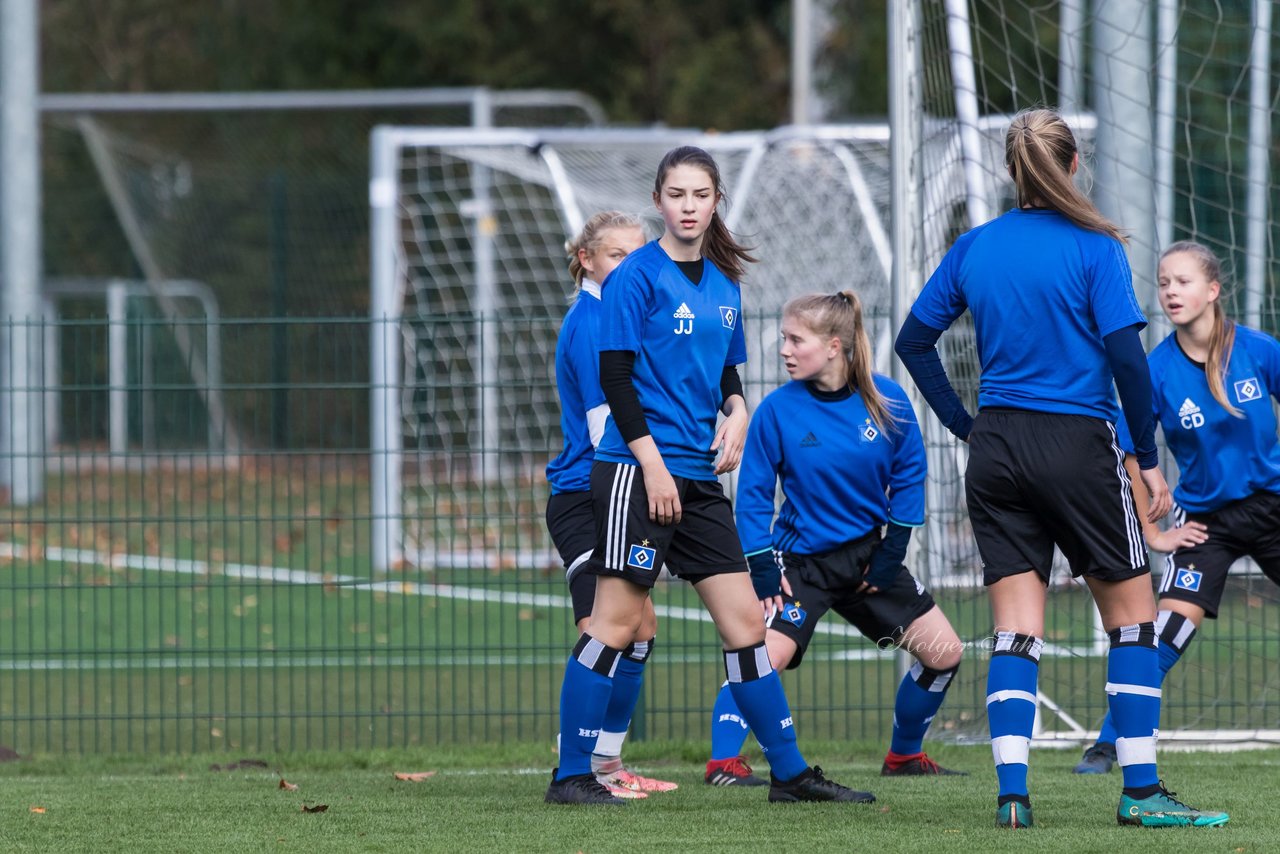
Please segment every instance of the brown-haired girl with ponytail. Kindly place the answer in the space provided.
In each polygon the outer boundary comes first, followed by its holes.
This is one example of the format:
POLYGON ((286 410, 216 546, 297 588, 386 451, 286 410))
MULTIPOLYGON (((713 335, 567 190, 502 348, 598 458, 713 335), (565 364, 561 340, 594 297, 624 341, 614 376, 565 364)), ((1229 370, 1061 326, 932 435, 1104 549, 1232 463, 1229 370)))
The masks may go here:
MULTIPOLYGON (((1147 357, 1153 386, 1154 413, 1180 471, 1175 493, 1174 527, 1163 532, 1153 523, 1143 525, 1149 547, 1168 554, 1158 590, 1157 615, 1161 678, 1178 662, 1205 618, 1216 619, 1230 566, 1239 558, 1250 555, 1273 582, 1280 583, 1280 446, 1272 400, 1280 401, 1280 342, 1266 333, 1231 322, 1222 307, 1221 263, 1211 250, 1199 243, 1184 241, 1170 245, 1161 256, 1158 269, 1159 303, 1175 328, 1147 357)), ((1096 743, 1087 749, 1075 773, 1107 773, 1115 758, 1116 731, 1108 715, 1096 743)), ((1124 423, 1118 425, 1122 446, 1132 451, 1124 423)), ((1126 455, 1126 466, 1135 467, 1132 452, 1126 455)))
POLYGON ((1036 715, 1039 660, 1044 645, 1046 600, 1055 547, 1065 556, 1073 576, 1085 578, 1110 641, 1107 659, 1107 700, 1117 725, 1117 758, 1123 773, 1122 794, 1114 817, 1120 824, 1210 826, 1227 823, 1227 813, 1197 810, 1175 799, 1162 785, 1157 767, 1160 682, 1155 603, 1150 584, 1149 559, 1134 505, 1134 488, 1116 438, 1116 392, 1132 431, 1142 489, 1152 496, 1146 522, 1155 523, 1168 512, 1173 501, 1160 468, 1151 412, 1152 390, 1140 333, 1146 322, 1135 297, 1121 229, 1100 213, 1072 182, 1081 160, 1074 134, 1058 113, 1048 109, 1028 109, 1014 116, 1006 135, 1006 167, 1016 189, 1016 207, 960 236, 922 289, 900 331, 895 349, 941 423, 967 444, 966 502, 992 607, 995 634, 987 682, 987 713, 998 785, 996 825, 1014 830, 1033 823, 1028 786, 1029 747, 1036 715), (976 419, 970 416, 951 385, 935 347, 942 333, 966 311, 971 314, 981 370, 976 419))
POLYGON ((560 704, 560 762, 544 797, 549 804, 621 805, 592 773, 591 762, 620 667, 645 612, 662 567, 692 583, 719 631, 730 689, 772 766, 768 800, 873 803, 874 795, 841 786, 807 763, 797 746, 791 712, 780 679, 765 650, 765 628, 735 526, 732 508, 717 477, 738 467, 749 420, 737 366, 746 360, 739 280, 750 254, 731 237, 717 210, 723 195, 718 167, 707 151, 683 146, 668 153, 659 164, 653 200, 664 222, 663 236, 626 256, 602 289, 600 384, 610 412, 589 476, 596 529, 595 546, 582 571, 596 575, 596 590, 589 624, 581 634, 566 665, 560 704))
MULTIPOLYGON (((757 594, 769 619, 766 643, 775 670, 798 667, 823 615, 831 609, 883 648, 901 646, 917 659, 900 683, 895 704, 892 740, 881 770, 883 776, 954 774, 924 754, 923 739, 959 666, 962 650, 958 635, 932 597, 903 564, 912 530, 924 524, 927 464, 924 445, 908 396, 895 381, 873 372, 871 350, 858 297, 851 291, 795 297, 784 306, 779 354, 792 381, 768 394, 758 406, 750 424, 738 483, 736 519, 757 594), (783 501, 775 522, 775 492, 780 481, 783 501)), ((750 778, 730 781, 731 776, 743 777, 739 752, 747 731, 733 724, 737 711, 722 691, 712 717, 712 757, 706 772, 707 783, 750 785, 750 778)))
MULTIPOLYGON (((598 342, 602 284, 627 255, 644 244, 646 238, 638 216, 612 209, 591 215, 578 235, 566 243, 570 273, 578 289, 558 336, 556 352, 556 382, 560 401, 563 450, 545 469, 551 492, 546 508, 546 524, 565 567, 576 627, 583 632, 588 624, 596 588, 595 576, 581 571, 595 544, 595 523, 589 487, 589 477, 595 446, 601 438, 609 411, 600 388, 598 368, 598 342)), ((656 635, 657 619, 652 604, 648 603, 633 638, 620 660, 606 718, 591 756, 591 768, 598 782, 615 797, 622 799, 645 798, 648 793, 674 790, 677 784, 635 774, 622 763, 621 751, 642 686, 644 669, 656 635)))

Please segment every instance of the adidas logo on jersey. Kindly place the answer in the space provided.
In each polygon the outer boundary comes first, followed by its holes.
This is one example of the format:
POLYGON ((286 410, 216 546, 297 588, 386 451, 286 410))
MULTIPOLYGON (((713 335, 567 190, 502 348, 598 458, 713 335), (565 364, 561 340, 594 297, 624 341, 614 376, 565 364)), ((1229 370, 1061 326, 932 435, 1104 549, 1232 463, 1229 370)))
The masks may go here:
POLYGON ((1205 420, 1200 408, 1190 398, 1186 398, 1178 411, 1181 426, 1185 429, 1194 429, 1204 425, 1205 420))
POLYGON ((674 312, 673 317, 678 320, 677 325, 673 330, 674 334, 691 334, 693 330, 693 321, 695 317, 694 313, 690 310, 686 303, 682 302, 678 309, 674 312))
POLYGON ((820 441, 812 432, 808 432, 805 437, 804 436, 800 442, 800 447, 816 447, 821 445, 820 441))

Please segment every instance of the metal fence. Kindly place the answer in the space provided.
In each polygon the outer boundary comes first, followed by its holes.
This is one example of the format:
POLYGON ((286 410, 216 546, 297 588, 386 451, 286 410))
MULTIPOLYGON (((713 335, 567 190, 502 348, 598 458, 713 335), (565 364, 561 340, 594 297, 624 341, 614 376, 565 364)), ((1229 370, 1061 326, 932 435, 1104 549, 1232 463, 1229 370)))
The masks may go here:
MULTIPOLYGON (((493 448, 459 449, 406 463, 434 468, 406 525, 431 536, 450 560, 378 574, 372 568, 369 456, 366 436, 368 322, 307 319, 218 322, 213 328, 226 358, 218 391, 243 443, 233 452, 210 443, 209 410, 171 340, 172 324, 137 311, 124 322, 128 369, 113 380, 106 359, 113 324, 99 318, 64 319, 33 331, 62 352, 58 374, 27 389, 57 399, 58 441, 41 460, 14 461, 43 467, 45 491, 30 505, 0 507, 0 742, 21 754, 336 749, 511 740, 554 742, 560 678, 573 635, 567 590, 543 528, 544 464, 558 450, 559 436, 493 448), (127 441, 112 447, 109 416, 113 394, 127 401, 127 441), (289 382, 272 384, 267 364, 279 337, 288 342, 289 382), (500 456, 502 477, 489 481, 477 476, 476 453, 500 456), (282 410, 290 418, 293 447, 273 448, 274 422, 282 410)), ((1274 664, 1280 656, 1280 619, 1275 586, 1252 574, 1233 578, 1225 609, 1170 678, 1165 729, 1273 726, 1280 696, 1274 664)), ((834 619, 826 621, 802 668, 784 676, 802 738, 879 739, 888 735, 897 676, 894 658, 834 619)), ((687 584, 671 581, 655 588, 660 626, 633 738, 706 739, 710 708, 723 677, 717 636, 687 584)), ((1042 689, 1071 715, 1092 726, 1103 712, 1104 658, 1096 654, 1092 603, 1082 589, 1062 580, 1055 591, 1042 689)), ((932 732, 942 738, 981 737, 987 605, 972 566, 969 581, 939 579, 934 593, 970 646, 965 668, 932 732)), ((753 400, 780 380, 775 358, 750 363, 746 382, 753 400)), ((777 318, 748 316, 747 327, 767 352, 777 318)), ((926 537, 953 537, 958 550, 970 548, 962 524, 927 528, 926 537)), ((960 508, 932 508, 945 518, 960 508)))

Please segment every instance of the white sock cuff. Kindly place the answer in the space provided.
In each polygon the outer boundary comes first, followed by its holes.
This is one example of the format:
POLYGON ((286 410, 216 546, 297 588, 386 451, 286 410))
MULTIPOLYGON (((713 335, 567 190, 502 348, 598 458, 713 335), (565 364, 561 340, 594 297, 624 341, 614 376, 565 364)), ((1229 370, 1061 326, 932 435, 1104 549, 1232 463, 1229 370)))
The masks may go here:
POLYGON ((622 747, 626 736, 626 732, 615 733, 601 730, 592 753, 613 758, 620 756, 622 747))
POLYGON ((986 705, 990 706, 994 703, 1004 702, 1014 700, 1020 700, 1036 704, 1037 700, 1036 694, 1021 690, 997 690, 987 695, 986 700, 986 705))
POLYGON ((1030 739, 1025 736, 1008 735, 991 738, 993 757, 996 765, 1013 764, 1028 764, 1030 739))
POLYGON ((1160 687, 1154 687, 1132 684, 1106 682, 1104 690, 1109 695, 1115 695, 1120 693, 1138 695, 1159 698, 1163 695, 1160 687))
POLYGON ((1117 762, 1122 767, 1138 764, 1156 764, 1156 757, 1157 735, 1147 737, 1131 738, 1117 738, 1116 743, 1117 762))

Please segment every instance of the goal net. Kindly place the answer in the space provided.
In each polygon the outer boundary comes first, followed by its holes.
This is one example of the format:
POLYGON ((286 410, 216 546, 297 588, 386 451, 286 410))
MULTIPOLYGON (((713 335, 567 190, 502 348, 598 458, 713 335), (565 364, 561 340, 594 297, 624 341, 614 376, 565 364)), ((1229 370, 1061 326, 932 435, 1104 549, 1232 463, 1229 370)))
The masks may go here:
MULTIPOLYGON (((1155 269, 1160 249, 1175 240, 1193 239, 1208 245, 1225 261, 1228 311, 1237 319, 1276 335, 1280 312, 1273 280, 1275 234, 1268 215, 1277 189, 1269 166, 1270 116, 1274 99, 1270 3, 1204 4, 1067 0, 1052 4, 1013 3, 1002 0, 918 0, 905 12, 894 49, 902 50, 919 88, 890 94, 912 101, 911 126, 894 130, 917 134, 911 179, 923 197, 923 238, 915 262, 927 276, 960 232, 1012 206, 1013 190, 1003 163, 1003 136, 1010 114, 1028 106, 1056 105, 1077 133, 1082 150, 1080 184, 1106 214, 1129 230, 1135 290, 1150 321, 1148 348, 1170 331, 1156 300, 1155 269)), ((1227 744, 1276 743, 1280 688, 1277 588, 1247 559, 1233 568, 1219 619, 1207 622, 1165 684, 1161 740, 1227 744)), ((1051 592, 1037 731, 1040 743, 1071 743, 1092 737, 1105 712, 1105 643, 1091 599, 1063 566, 1056 567, 1051 592)), ((967 654, 970 662, 934 725, 935 731, 984 737, 985 645, 979 643, 967 654)), ((942 338, 947 370, 972 409, 976 402, 977 368, 971 329, 961 326, 942 338)), ((963 473, 963 450, 927 417, 932 478, 947 482, 963 473)), ((961 493, 953 504, 931 503, 928 542, 934 548, 944 526, 967 529, 961 493)), ((949 612, 965 607, 945 591, 939 597, 949 612)), ((1166 473, 1173 484, 1178 472, 1166 455, 1166 473)), ((1155 554, 1151 565, 1158 572, 1164 562, 1155 554)), ((973 603, 975 625, 982 605, 973 603)))
MULTIPOLYGON (((592 212, 613 207, 648 216, 650 237, 660 230, 650 202, 654 168, 664 152, 679 143, 703 146, 717 158, 726 181, 728 223, 761 257, 744 281, 744 313, 750 356, 743 375, 751 405, 784 380, 775 353, 779 309, 791 295, 852 287, 864 298, 879 371, 891 374, 893 321, 959 233, 1010 206, 1013 192, 1003 165, 1003 134, 1014 111, 1033 104, 1059 105, 1078 134, 1083 154, 1082 185, 1108 214, 1129 228, 1136 288, 1157 336, 1163 333, 1153 285, 1157 249, 1175 238, 1201 239, 1222 255, 1233 278, 1231 305, 1237 317, 1276 333, 1277 300, 1270 276, 1272 233, 1266 217, 1275 182, 1257 163, 1250 75, 1238 65, 1253 43, 1254 24, 1245 12, 1207 16, 1175 6, 1177 42, 1161 41, 1152 3, 1028 4, 985 0, 900 3, 907 25, 890 48, 909 56, 908 94, 914 108, 900 125, 858 124, 724 134, 666 130, 435 130, 383 126, 372 135, 372 544, 376 569, 460 570, 557 565, 543 525, 544 466, 560 445, 553 366, 556 331, 572 293, 563 244, 592 212), (902 237, 891 227, 890 210, 908 190, 889 187, 899 156, 919 201, 902 237), (908 246, 896 260, 915 275, 894 294, 894 245, 908 246)), ((1168 681, 1162 728, 1167 741, 1276 743, 1280 687, 1280 613, 1276 588, 1246 561, 1234 570, 1219 620, 1207 624, 1168 681)), ((967 644, 966 664, 932 730, 933 737, 985 740, 985 660, 993 627, 963 499, 964 449, 918 406, 929 454, 929 517, 911 567, 927 581, 967 644)), ((1059 566, 1052 580, 1037 738, 1042 743, 1077 743, 1092 736, 1103 717, 1106 641, 1089 594, 1059 566)), ((949 374, 971 407, 976 403, 978 365, 971 332, 960 322, 941 341, 949 374)), ((817 640, 834 659, 857 643, 839 635, 817 640)))
POLYGON ((651 200, 655 166, 669 148, 691 142, 712 152, 721 167, 729 201, 727 221, 764 259, 752 268, 744 286, 744 315, 750 347, 745 383, 754 399, 780 382, 774 344, 777 312, 788 297, 804 292, 856 287, 867 301, 882 365, 888 366, 888 166, 885 125, 825 129, 820 133, 790 132, 709 135, 670 131, 446 131, 386 127, 374 133, 373 237, 375 565, 453 567, 548 564, 551 547, 542 524, 543 468, 560 443, 559 412, 553 373, 556 333, 574 288, 566 266, 565 243, 596 210, 621 209, 647 218, 650 237, 661 231, 651 200))

